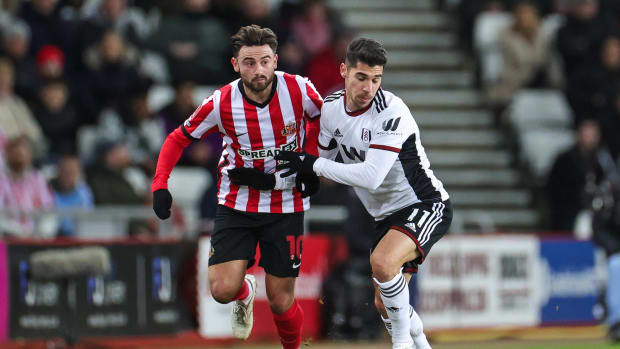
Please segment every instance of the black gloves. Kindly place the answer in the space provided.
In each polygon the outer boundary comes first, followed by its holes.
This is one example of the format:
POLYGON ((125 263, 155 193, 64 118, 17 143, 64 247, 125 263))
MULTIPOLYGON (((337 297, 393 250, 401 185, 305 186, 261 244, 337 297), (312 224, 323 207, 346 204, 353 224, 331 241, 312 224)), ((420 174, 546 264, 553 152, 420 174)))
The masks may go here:
POLYGON ((297 191, 301 193, 302 198, 304 198, 313 195, 319 191, 320 187, 320 181, 318 176, 314 173, 310 174, 304 174, 298 173, 296 177, 296 187, 297 191))
POLYGON ((282 151, 274 157, 279 161, 288 161, 285 163, 277 164, 276 169, 279 170, 288 169, 289 171, 282 174, 282 177, 287 177, 295 173, 301 174, 305 176, 314 175, 313 166, 314 162, 316 161, 317 157, 306 153, 302 153, 291 151, 282 151))
POLYGON ((170 210, 172 202, 172 197, 168 189, 157 189, 153 194, 153 209, 155 213, 159 218, 163 220, 169 218, 171 214, 170 210))
POLYGON ((254 168, 235 168, 228 171, 228 175, 231 180, 233 184, 241 186, 249 186, 256 189, 261 190, 270 190, 274 189, 275 185, 275 174, 268 174, 254 168))

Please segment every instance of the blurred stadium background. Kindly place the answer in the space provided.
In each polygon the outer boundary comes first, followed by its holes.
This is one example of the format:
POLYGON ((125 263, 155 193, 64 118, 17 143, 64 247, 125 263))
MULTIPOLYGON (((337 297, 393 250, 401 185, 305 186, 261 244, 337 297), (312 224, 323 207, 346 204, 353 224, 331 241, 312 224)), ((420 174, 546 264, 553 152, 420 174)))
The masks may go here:
MULTIPOLYGON (((411 284, 412 298, 435 348, 606 348, 620 336, 620 319, 608 318, 620 301, 620 214, 619 195, 620 109, 620 1, 608 0, 228 0, 3 0, 0 17, 0 348, 62 348, 57 338, 79 341, 78 348, 278 348, 264 292, 258 296, 255 328, 248 344, 231 341, 227 307, 214 304, 207 291, 205 265, 215 210, 215 172, 222 145, 216 134, 186 150, 169 183, 175 202, 172 219, 160 223, 150 209, 150 184, 158 151, 166 135, 188 117, 197 105, 215 89, 236 78, 230 64, 229 38, 240 26, 254 23, 272 28, 279 35, 279 70, 309 76, 323 97, 343 86, 337 70, 350 39, 362 35, 382 41, 390 54, 382 85, 404 99, 417 121, 433 168, 451 195, 455 213, 450 235, 439 242, 411 284), (38 281, 31 278, 29 259, 34 252, 53 248, 62 251, 85 245, 104 246, 112 256, 110 275, 65 281, 38 281)), ((326 180, 307 215, 304 261, 296 289, 306 313, 304 348, 384 348, 390 345, 373 305, 367 252, 372 240, 371 220, 349 189, 326 180)))

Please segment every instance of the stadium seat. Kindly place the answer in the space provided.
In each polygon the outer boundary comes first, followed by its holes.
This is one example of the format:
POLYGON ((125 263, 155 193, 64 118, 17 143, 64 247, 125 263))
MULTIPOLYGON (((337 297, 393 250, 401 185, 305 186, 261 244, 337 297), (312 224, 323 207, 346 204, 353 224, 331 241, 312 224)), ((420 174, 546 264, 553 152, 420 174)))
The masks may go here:
POLYGON ((477 52, 480 62, 481 78, 484 85, 487 86, 498 80, 502 65, 502 59, 499 44, 499 33, 512 23, 512 15, 506 12, 486 12, 479 15, 476 20, 474 28, 474 46, 477 52))
POLYGON ((531 128, 533 129, 520 133, 518 137, 521 151, 521 161, 525 163, 529 168, 534 176, 534 180, 539 181, 545 178, 553 163, 558 154, 567 149, 574 143, 574 136, 573 131, 566 129, 549 130, 531 128))
POLYGON ((532 129, 567 129, 571 127, 572 119, 572 112, 564 96, 560 91, 554 90, 522 90, 516 93, 507 111, 507 120, 510 124, 518 133, 522 133, 532 129))
POLYGON ((169 184, 169 188, 173 195, 175 203, 176 203, 184 207, 196 207, 198 204, 205 190, 213 184, 212 179, 208 172, 204 168, 188 167, 175 167, 171 174, 168 184, 169 184))

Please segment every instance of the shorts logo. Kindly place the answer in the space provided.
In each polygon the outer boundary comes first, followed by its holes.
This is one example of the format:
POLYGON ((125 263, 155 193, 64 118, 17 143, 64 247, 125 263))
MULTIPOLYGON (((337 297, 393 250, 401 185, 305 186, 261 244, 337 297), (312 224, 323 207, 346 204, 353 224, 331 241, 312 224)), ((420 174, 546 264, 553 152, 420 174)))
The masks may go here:
POLYGON ((211 258, 213 256, 214 252, 214 248, 212 247, 211 246, 209 254, 209 258, 211 258))
POLYGON ((362 131, 361 138, 364 143, 370 143, 371 137, 371 132, 369 129, 363 128, 362 127, 362 131))
POLYGON ((295 269, 299 268, 301 264, 301 262, 300 262, 296 264, 294 263, 292 267, 294 269, 295 269))
POLYGON ((281 132, 282 136, 290 136, 296 134, 297 128, 297 124, 295 123, 290 123, 283 128, 281 132))
POLYGON ((414 232, 417 232, 415 223, 408 223, 404 225, 406 226, 406 227, 410 229, 414 232))
POLYGON ((297 140, 295 139, 287 144, 283 145, 279 148, 273 148, 254 150, 239 149, 238 152, 241 157, 254 160, 259 159, 263 159, 275 157, 279 152, 284 151, 293 151, 297 149, 297 140))

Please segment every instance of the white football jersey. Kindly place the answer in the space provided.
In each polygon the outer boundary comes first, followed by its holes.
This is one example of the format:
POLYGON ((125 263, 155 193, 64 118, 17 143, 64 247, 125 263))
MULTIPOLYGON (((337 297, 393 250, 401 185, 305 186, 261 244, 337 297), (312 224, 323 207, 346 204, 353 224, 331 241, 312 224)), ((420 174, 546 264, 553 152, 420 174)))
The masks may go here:
MULTIPOLYGON (((345 164, 364 163, 369 150, 392 152, 398 154, 395 161, 387 163, 381 159, 387 157, 372 157, 378 160, 376 166, 391 166, 382 182, 377 183, 377 188, 343 179, 334 172, 331 176, 321 170, 321 175, 345 184, 353 185, 358 196, 370 214, 378 221, 403 208, 422 201, 448 201, 449 196, 442 184, 434 175, 420 139, 420 131, 409 109, 401 99, 388 91, 379 89, 374 99, 366 109, 353 113, 347 111, 345 104, 345 91, 341 90, 325 98, 321 111, 322 117, 319 138, 320 156, 345 164)), ((338 170, 341 174, 344 169, 354 169, 343 165, 338 170)), ((330 162, 319 164, 325 168, 330 162)), ((356 178, 353 172, 348 178, 356 178)))

